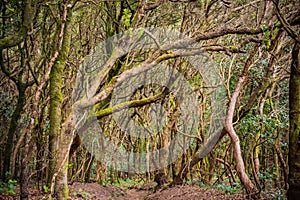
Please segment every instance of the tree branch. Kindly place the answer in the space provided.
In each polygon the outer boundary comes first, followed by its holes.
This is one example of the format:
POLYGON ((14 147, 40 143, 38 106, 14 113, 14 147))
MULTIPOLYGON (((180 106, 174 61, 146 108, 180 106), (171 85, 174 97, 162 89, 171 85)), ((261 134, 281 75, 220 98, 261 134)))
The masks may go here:
POLYGON ((219 30, 212 32, 204 33, 200 33, 193 38, 196 41, 198 41, 212 39, 222 36, 231 34, 235 34, 244 35, 242 34, 250 35, 254 35, 259 34, 263 32, 261 28, 251 28, 245 27, 235 28, 229 27, 227 28, 219 29, 219 30))
POLYGON ((271 1, 274 3, 276 11, 276 14, 279 20, 283 27, 290 37, 291 37, 299 43, 300 43, 300 35, 296 33, 296 32, 282 15, 278 5, 278 1, 277 3, 275 0, 271 1))
POLYGON ((150 97, 138 100, 134 100, 126 102, 121 103, 112 107, 107 108, 96 112, 96 115, 97 119, 101 119, 101 118, 109 115, 113 113, 113 112, 117 112, 127 108, 140 107, 157 101, 161 99, 164 95, 163 95, 164 93, 162 92, 158 94, 150 97))

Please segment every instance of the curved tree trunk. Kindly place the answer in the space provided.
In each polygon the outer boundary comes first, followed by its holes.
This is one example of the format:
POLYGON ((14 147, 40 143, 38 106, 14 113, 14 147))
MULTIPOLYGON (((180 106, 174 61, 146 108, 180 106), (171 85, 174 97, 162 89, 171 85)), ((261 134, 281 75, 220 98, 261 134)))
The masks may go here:
POLYGON ((255 187, 254 185, 246 173, 244 162, 242 156, 240 145, 240 141, 238 136, 235 131, 233 125, 234 112, 237 100, 240 92, 245 81, 247 77, 247 74, 250 68, 253 66, 254 62, 254 57, 258 49, 257 47, 256 47, 248 59, 241 75, 238 80, 237 84, 230 100, 230 101, 226 118, 225 123, 225 128, 227 131, 232 141, 233 149, 233 154, 236 164, 236 168, 238 175, 248 194, 254 193, 255 187))

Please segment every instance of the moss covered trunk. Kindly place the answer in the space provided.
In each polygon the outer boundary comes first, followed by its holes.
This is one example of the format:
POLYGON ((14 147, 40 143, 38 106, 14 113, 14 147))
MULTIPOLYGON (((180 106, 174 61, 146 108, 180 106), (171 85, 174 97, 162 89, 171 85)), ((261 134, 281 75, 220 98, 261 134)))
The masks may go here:
MULTIPOLYGON (((61 23, 62 23, 61 30, 60 34, 63 34, 61 38, 62 38, 61 48, 59 50, 59 54, 51 70, 50 77, 50 123, 49 144, 49 148, 51 156, 50 160, 48 181, 48 185, 51 185, 51 193, 55 198, 59 200, 68 198, 67 167, 68 163, 68 149, 65 148, 68 146, 63 144, 68 142, 65 138, 66 131, 63 127, 62 122, 62 109, 63 97, 62 88, 64 84, 63 77, 64 69, 68 56, 70 45, 70 31, 68 25, 70 22, 70 14, 66 18, 65 13, 61 23)), ((67 9, 65 4, 65 9, 67 9)))
POLYGON ((293 49, 292 56, 293 62, 292 60, 290 79, 289 93, 290 119, 289 142, 289 187, 287 195, 288 195, 288 199, 299 199, 300 195, 300 53, 299 48, 300 50, 300 45, 297 41, 293 49))

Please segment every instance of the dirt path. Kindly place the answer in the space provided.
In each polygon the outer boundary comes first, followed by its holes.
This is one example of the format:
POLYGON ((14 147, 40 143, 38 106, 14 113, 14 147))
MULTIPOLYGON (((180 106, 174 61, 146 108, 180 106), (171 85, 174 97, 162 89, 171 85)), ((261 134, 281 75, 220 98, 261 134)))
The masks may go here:
MULTIPOLYGON (((107 186, 103 186, 99 184, 95 183, 73 183, 70 187, 70 200, 214 200, 218 200, 247 199, 247 195, 245 193, 241 193, 229 195, 224 194, 224 192, 219 190, 213 189, 205 189, 198 186, 185 185, 181 186, 177 186, 163 190, 159 190, 154 193, 150 190, 145 190, 131 189, 125 190, 113 185, 107 186)), ((37 200, 46 199, 47 195, 42 193, 37 190, 31 189, 29 200, 37 200)), ((0 200, 7 200, 18 199, 18 195, 10 196, 4 195, 6 196, 0 194, 0 200)), ((265 195, 259 199, 273 199, 265 195)))
MULTIPOLYGON (((241 193, 229 195, 220 190, 214 189, 205 189, 198 186, 185 185, 181 186, 177 186, 163 190, 159 190, 154 193, 150 190, 143 190, 131 189, 125 190, 115 186, 107 186, 105 187, 95 183, 81 184, 83 183, 74 183, 70 188, 72 192, 72 199, 84 199, 84 197, 74 196, 74 191, 86 191, 91 194, 90 198, 85 199, 109 200, 146 200, 207 200, 222 200, 243 199, 247 199, 247 195, 241 192, 241 193)), ((273 199, 264 195, 261 199, 273 199)))
POLYGON ((118 200, 143 200, 148 196, 150 192, 149 191, 145 191, 133 189, 129 189, 131 190, 127 190, 125 195, 121 197, 115 199, 118 200))

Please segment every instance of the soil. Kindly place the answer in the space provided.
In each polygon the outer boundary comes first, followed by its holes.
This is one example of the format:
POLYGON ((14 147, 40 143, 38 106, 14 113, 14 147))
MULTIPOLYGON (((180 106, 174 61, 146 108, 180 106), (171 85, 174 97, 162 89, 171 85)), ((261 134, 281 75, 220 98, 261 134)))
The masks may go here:
MULTIPOLYGON (((123 189, 119 187, 111 185, 107 186, 103 186, 99 184, 95 183, 80 183, 74 182, 70 187, 70 200, 136 200, 203 200, 211 200, 215 199, 219 200, 240 199, 248 199, 246 194, 241 192, 242 193, 233 194, 229 195, 220 190, 214 189, 205 189, 200 187, 196 185, 188 185, 176 186, 169 188, 157 190, 155 193, 153 190, 137 189, 123 189)), ((35 200, 48 199, 46 194, 41 193, 38 190, 30 189, 30 200, 35 200)), ((13 196, 9 195, 5 195, 0 193, 0 199, 6 200, 19 199, 17 194, 13 196)), ((273 199, 263 195, 260 199, 273 199)))

